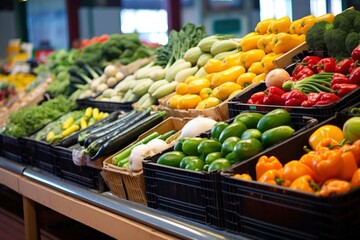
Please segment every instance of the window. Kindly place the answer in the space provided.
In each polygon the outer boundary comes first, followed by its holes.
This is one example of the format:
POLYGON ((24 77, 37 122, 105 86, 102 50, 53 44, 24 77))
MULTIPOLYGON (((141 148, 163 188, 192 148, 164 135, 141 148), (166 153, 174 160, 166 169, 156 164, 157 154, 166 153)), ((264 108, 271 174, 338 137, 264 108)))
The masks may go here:
POLYGON ((263 20, 269 18, 273 18, 277 19, 282 17, 287 16, 291 19, 292 19, 292 7, 291 0, 260 0, 260 19, 263 20))
POLYGON ((120 15, 121 27, 121 31, 124 33, 128 33, 137 32, 141 40, 146 41, 153 43, 166 44, 168 40, 167 32, 168 30, 168 25, 167 12, 164 7, 165 3, 163 0, 151 0, 147 1, 133 0, 123 0, 121 3, 121 11, 120 15))

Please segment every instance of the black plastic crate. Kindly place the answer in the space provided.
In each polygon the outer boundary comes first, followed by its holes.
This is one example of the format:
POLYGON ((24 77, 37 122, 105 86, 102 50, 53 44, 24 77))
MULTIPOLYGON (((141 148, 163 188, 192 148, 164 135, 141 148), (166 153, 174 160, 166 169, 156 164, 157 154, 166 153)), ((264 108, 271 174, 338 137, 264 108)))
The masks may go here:
POLYGON ((247 101, 250 99, 251 95, 257 92, 266 90, 266 86, 264 81, 241 93, 232 99, 228 103, 229 117, 231 118, 235 116, 241 112, 245 110, 252 110, 257 111, 262 113, 266 113, 278 108, 282 108, 287 110, 293 115, 304 115, 311 116, 319 120, 325 120, 332 116, 336 113, 353 104, 360 101, 360 88, 355 90, 333 103, 325 105, 319 106, 308 107, 292 106, 272 105, 256 104, 247 104, 247 101))
MULTIPOLYGON (((144 177, 147 202, 149 207, 165 211, 208 225, 218 228, 224 228, 221 198, 220 177, 219 172, 205 172, 189 171, 184 169, 161 165, 155 163, 161 154, 158 154, 148 159, 144 160, 143 165, 144 177)), ((172 150, 172 148, 167 150, 172 150)))
POLYGON ((133 110, 132 104, 135 102, 128 102, 124 103, 116 102, 99 101, 94 98, 86 98, 84 99, 80 99, 76 100, 77 103, 79 107, 84 108, 89 107, 98 108, 104 111, 110 112, 117 111, 121 110, 127 112, 133 110))
MULTIPOLYGON (((259 183, 255 181, 248 181, 233 177, 237 173, 248 173, 255 179, 255 167, 259 156, 256 156, 226 170, 221 173, 221 178, 225 225, 225 229, 232 232, 239 233, 258 239, 357 239, 360 234, 360 189, 354 189, 345 194, 328 197, 319 197, 313 194, 300 192, 284 187, 259 183)), ((298 159, 304 154, 303 147, 308 143, 308 139, 313 132, 319 127, 326 124, 334 124, 342 127, 345 119, 333 116, 327 120, 320 123, 299 134, 294 138, 289 139, 263 152, 262 155, 272 156, 276 156, 283 164, 294 159, 298 159)))
POLYGON ((52 145, 48 143, 43 141, 39 141, 28 137, 22 137, 24 144, 28 150, 27 156, 32 166, 37 167, 51 173, 55 174, 55 163, 52 151, 53 151, 53 149, 52 145))
MULTIPOLYGON (((182 216, 195 221, 221 229, 224 228, 224 221, 223 216, 220 175, 220 171, 212 172, 204 172, 192 171, 179 168, 162 165, 155 163, 162 153, 161 153, 143 161, 143 165, 145 184, 146 195, 149 207, 162 210, 182 216)), ((311 117, 301 116, 292 116, 292 124, 297 134, 315 125, 318 121, 311 117)), ((199 136, 206 138, 210 138, 210 132, 205 132, 199 136)), ((166 151, 174 150, 172 147, 166 151)), ((232 118, 229 122, 233 122, 232 118)))
POLYGON ((57 176, 64 179, 75 183, 91 189, 97 190, 100 192, 104 192, 107 188, 107 187, 100 173, 102 169, 98 169, 86 166, 78 166, 73 162, 72 157, 72 148, 66 148, 58 146, 53 146, 53 151, 52 151, 55 161, 56 166, 55 173, 57 176))
POLYGON ((30 162, 28 158, 26 157, 28 152, 29 152, 24 142, 21 138, 17 138, 1 134, 1 152, 2 156, 14 161, 21 163, 29 164, 30 162))

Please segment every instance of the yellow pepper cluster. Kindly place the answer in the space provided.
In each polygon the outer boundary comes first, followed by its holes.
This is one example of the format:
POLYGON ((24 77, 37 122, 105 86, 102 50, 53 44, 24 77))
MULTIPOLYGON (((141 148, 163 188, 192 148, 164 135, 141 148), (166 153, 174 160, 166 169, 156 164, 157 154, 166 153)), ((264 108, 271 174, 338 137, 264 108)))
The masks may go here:
POLYGON ((274 69, 273 61, 299 45, 305 42, 307 30, 311 28, 316 21, 325 20, 332 22, 334 15, 330 13, 319 17, 311 15, 302 18, 292 22, 288 16, 277 19, 266 19, 258 23, 254 31, 241 38, 239 42, 239 51, 233 54, 225 56, 222 60, 215 58, 210 58, 203 67, 207 74, 205 77, 198 77, 190 76, 183 82, 177 84, 176 93, 167 100, 166 105, 171 108, 178 109, 203 109, 213 107, 228 99, 232 98, 238 94, 248 86, 265 80, 266 73, 274 69))
POLYGON ((11 84, 17 89, 25 89, 34 79, 35 81, 36 76, 32 74, 28 73, 15 73, 17 74, 1 75, 0 76, 0 80, 3 80, 11 84))

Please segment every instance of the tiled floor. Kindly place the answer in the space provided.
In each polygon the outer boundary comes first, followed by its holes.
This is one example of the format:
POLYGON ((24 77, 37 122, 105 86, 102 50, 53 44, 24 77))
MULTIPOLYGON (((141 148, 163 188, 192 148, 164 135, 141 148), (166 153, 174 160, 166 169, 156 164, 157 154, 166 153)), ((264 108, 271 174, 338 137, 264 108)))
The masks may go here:
MULTIPOLYGON (((39 206, 39 223, 41 227, 41 240, 86 240, 90 239, 99 240, 112 240, 112 238, 78 222, 66 217, 43 206, 39 206)), ((0 185, 0 240, 25 240, 25 232, 23 220, 23 215, 22 200, 20 195, 7 188, 0 185)))

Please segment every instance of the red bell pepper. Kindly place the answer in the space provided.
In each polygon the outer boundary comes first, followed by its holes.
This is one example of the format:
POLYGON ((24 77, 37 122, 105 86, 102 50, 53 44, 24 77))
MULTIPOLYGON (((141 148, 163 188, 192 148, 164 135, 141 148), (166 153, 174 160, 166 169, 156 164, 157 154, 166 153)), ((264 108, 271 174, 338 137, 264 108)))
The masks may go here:
POLYGON ((356 67, 358 68, 353 69, 351 73, 350 74, 349 79, 349 83, 360 85, 360 67, 356 67))
POLYGON ((301 106, 302 102, 308 100, 308 99, 307 95, 303 93, 298 90, 292 90, 292 91, 284 93, 281 97, 281 98, 284 102, 284 105, 287 106, 301 106))
POLYGON ((336 62, 337 61, 333 58, 329 57, 328 58, 324 58, 322 59, 315 65, 318 73, 325 72, 335 72, 336 62))
POLYGON ((333 77, 332 75, 331 86, 332 86, 336 84, 347 83, 349 83, 349 78, 345 75, 341 73, 334 73, 333 77))
POLYGON ((342 97, 353 91, 359 87, 360 87, 359 85, 346 83, 339 83, 332 86, 332 90, 336 90, 335 93, 340 97, 342 97))
POLYGON ((340 97, 333 93, 324 92, 320 92, 318 97, 317 98, 315 105, 326 105, 334 102, 339 100, 340 98, 340 97))
POLYGON ((353 50, 351 54, 351 56, 354 62, 358 61, 359 59, 360 61, 360 44, 354 49, 353 50))
POLYGON ((264 91, 266 95, 264 98, 263 103, 269 105, 283 105, 284 103, 284 102, 281 98, 282 94, 286 93, 280 88, 274 86, 270 86, 272 87, 269 87, 264 91))
POLYGON ((337 73, 341 73, 346 75, 350 73, 349 70, 351 66, 351 65, 353 62, 353 60, 348 58, 346 58, 342 60, 337 63, 335 68, 335 72, 337 73))
POLYGON ((295 75, 295 78, 298 80, 300 80, 307 77, 311 76, 315 74, 313 70, 308 67, 305 67, 295 75))
POLYGON ((264 97, 266 96, 266 93, 263 91, 259 92, 257 92, 253 94, 252 94, 251 98, 246 102, 249 104, 263 104, 264 97))
POLYGON ((317 101, 319 94, 320 93, 309 93, 307 96, 308 99, 302 102, 301 106, 304 107, 311 107, 315 105, 317 101))
POLYGON ((297 76, 295 75, 305 68, 307 68, 307 66, 303 65, 300 63, 298 63, 295 67, 293 71, 292 72, 292 76, 295 77, 297 76))
POLYGON ((312 70, 316 70, 317 69, 312 67, 317 64, 321 59, 320 57, 316 56, 306 56, 306 57, 302 59, 303 66, 304 65, 308 67, 312 70))

